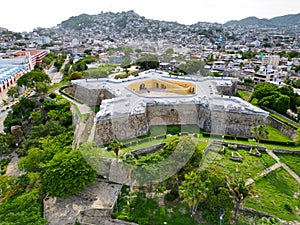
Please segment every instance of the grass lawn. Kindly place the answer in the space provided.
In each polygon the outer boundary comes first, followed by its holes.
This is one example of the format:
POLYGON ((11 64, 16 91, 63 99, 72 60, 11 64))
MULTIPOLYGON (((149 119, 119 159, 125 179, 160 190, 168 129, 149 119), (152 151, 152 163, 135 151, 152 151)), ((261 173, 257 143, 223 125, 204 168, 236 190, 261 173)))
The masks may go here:
POLYGON ((246 101, 248 101, 250 98, 252 94, 252 93, 247 91, 243 91, 239 90, 238 93, 241 98, 246 101))
POLYGON ((217 153, 211 151, 206 154, 205 159, 203 162, 202 167, 204 167, 208 166, 213 163, 219 165, 224 170, 230 174, 239 173, 244 175, 246 179, 249 178, 255 178, 257 174, 261 172, 265 169, 271 166, 276 163, 276 161, 266 153, 262 152, 261 151, 262 155, 263 156, 259 157, 248 154, 250 153, 246 150, 232 150, 226 149, 225 154, 221 154, 217 153), (230 160, 232 152, 236 152, 236 151, 242 156, 243 160, 242 162, 238 162, 230 160))
POLYGON ((283 168, 280 168, 262 177, 255 181, 254 189, 258 197, 251 198, 246 201, 246 206, 257 210, 266 212, 288 221, 296 220, 300 222, 300 213, 299 209, 300 207, 300 203, 299 199, 293 198, 294 194, 300 190, 300 186, 298 182, 286 172, 283 168))
POLYGON ((283 154, 277 153, 276 154, 280 159, 280 161, 284 163, 288 166, 299 176, 300 176, 300 155, 283 154))
POLYGON ((268 136, 268 140, 281 141, 283 142, 288 141, 292 141, 292 139, 291 139, 287 136, 283 134, 283 133, 269 125, 268 126, 268 130, 269 134, 268 136))

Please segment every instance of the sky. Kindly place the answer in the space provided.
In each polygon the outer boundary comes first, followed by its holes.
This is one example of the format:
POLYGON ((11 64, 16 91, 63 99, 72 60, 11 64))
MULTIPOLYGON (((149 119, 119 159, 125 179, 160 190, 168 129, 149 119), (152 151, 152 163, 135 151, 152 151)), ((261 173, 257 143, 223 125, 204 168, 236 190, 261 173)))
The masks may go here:
POLYGON ((169 21, 176 21, 183 24, 191 24, 199 22, 213 22, 224 23, 230 20, 239 20, 251 16, 255 16, 259 18, 265 18, 269 19, 278 16, 289 14, 295 14, 300 13, 300 0, 176 0, 151 0, 147 1, 143 0, 71 0, 52 0, 48 1, 34 0, 5 0, 1 2, 0 23, 0 27, 6 28, 12 31, 20 32, 25 31, 31 31, 37 27, 41 27, 46 28, 55 26, 65 20, 72 16, 76 16, 84 13, 92 15, 104 12, 119 12, 133 10, 140 15, 150 19, 155 19, 169 21))

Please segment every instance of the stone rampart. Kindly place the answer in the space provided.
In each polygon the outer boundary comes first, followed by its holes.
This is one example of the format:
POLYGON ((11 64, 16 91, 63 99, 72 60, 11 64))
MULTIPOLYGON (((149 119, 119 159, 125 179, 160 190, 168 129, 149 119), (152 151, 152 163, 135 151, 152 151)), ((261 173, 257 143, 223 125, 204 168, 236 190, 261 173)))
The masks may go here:
POLYGON ((249 114, 232 111, 232 112, 217 110, 212 110, 207 107, 201 105, 183 104, 179 104, 175 105, 154 105, 147 106, 147 109, 145 113, 114 118, 109 117, 108 119, 98 120, 96 124, 95 142, 99 145, 107 143, 113 139, 124 140, 135 138, 147 134, 151 125, 173 125, 196 124, 205 131, 220 134, 227 134, 235 136, 251 136, 251 127, 266 123, 265 119, 266 118, 258 114, 249 114))
POLYGON ((101 104, 102 100, 106 99, 110 99, 114 97, 114 95, 107 90, 105 89, 95 88, 97 89, 90 89, 83 86, 77 85, 73 85, 72 90, 69 90, 69 91, 75 98, 80 100, 84 102, 86 104, 90 106, 97 106, 101 104))
POLYGON ((213 111, 207 108, 204 108, 200 106, 199 109, 198 119, 198 123, 199 127, 203 129, 204 131, 209 132, 220 134, 227 134, 235 136, 251 136, 251 127, 256 126, 260 124, 265 124, 264 118, 260 115, 250 114, 235 112, 218 111, 216 110, 213 111))
POLYGON ((113 118, 109 118, 105 120, 100 120, 96 121, 95 144, 100 145, 105 144, 114 139, 125 140, 148 134, 149 127, 149 123, 148 125, 147 120, 146 114, 142 113, 143 114, 125 115, 122 117, 113 118))

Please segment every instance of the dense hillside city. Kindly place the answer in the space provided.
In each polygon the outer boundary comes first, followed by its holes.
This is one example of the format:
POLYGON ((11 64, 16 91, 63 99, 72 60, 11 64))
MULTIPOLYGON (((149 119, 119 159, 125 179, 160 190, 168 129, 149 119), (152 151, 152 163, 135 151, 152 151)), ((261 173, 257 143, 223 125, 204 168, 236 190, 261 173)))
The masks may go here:
POLYGON ((223 24, 204 22, 187 25, 171 22, 148 19, 132 11, 124 12, 102 12, 96 15, 83 14, 71 17, 53 27, 46 28, 38 27, 30 32, 15 32, 0 27, 0 225, 31 224, 86 224, 260 224, 300 224, 300 216, 300 14, 290 14, 268 19, 249 17, 238 21, 234 19, 223 24))

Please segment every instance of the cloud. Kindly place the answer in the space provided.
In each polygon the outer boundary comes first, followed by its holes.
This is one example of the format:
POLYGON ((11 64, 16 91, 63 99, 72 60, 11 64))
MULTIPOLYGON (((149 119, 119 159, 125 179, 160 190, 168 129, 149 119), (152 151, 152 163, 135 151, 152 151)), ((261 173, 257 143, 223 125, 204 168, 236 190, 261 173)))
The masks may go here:
POLYGON ((241 19, 250 16, 256 16, 260 18, 270 18, 287 14, 295 13, 299 13, 300 5, 300 0, 216 0, 187 0, 181 1, 159 0, 151 0, 147 1, 143 0, 89 0, 85 2, 77 0, 69 1, 53 0, 45 4, 38 0, 16 1, 5 1, 0 17, 0 27, 4 27, 16 31, 29 31, 36 27, 52 27, 72 16, 76 16, 83 13, 92 14, 98 14, 102 11, 107 12, 107 11, 118 12, 132 10, 147 18, 172 21, 176 21, 186 24, 190 24, 202 21, 223 23, 233 19, 241 19))

